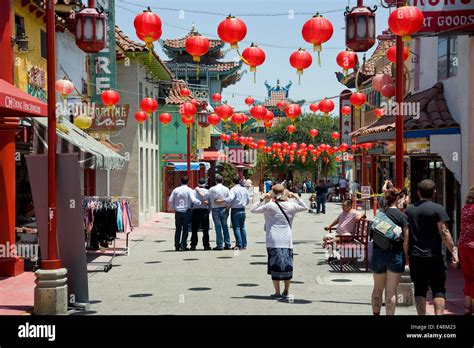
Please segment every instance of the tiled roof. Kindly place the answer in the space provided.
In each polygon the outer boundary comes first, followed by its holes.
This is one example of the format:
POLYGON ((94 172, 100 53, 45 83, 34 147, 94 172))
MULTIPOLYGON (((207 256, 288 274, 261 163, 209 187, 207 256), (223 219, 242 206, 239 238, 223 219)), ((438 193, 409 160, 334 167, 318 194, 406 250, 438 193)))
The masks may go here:
MULTIPOLYGON (((149 51, 145 44, 137 42, 131 39, 126 35, 124 33, 118 26, 115 26, 115 30, 116 46, 120 49, 116 49, 117 56, 120 58, 124 58, 125 56, 124 52, 130 52, 134 53, 139 52, 141 53, 146 52, 148 53, 149 51)), ((153 56, 165 72, 172 78, 173 74, 166 65, 161 59, 153 49, 152 54, 153 56)))
MULTIPOLYGON (((191 36, 192 32, 189 32, 185 37, 177 39, 167 39, 163 41, 163 45, 168 48, 175 49, 185 49, 185 42, 187 38, 191 36)), ((224 44, 224 42, 220 40, 214 39, 209 39, 210 46, 210 50, 211 50, 217 47, 222 47, 224 44)))
POLYGON ((186 97, 181 96, 180 91, 182 88, 186 88, 187 86, 186 82, 181 80, 174 80, 173 82, 172 80, 171 88, 169 88, 167 97, 165 99, 165 103, 168 105, 180 105, 187 101, 193 99, 192 96, 192 91, 190 96, 186 97))
MULTIPOLYGON (((216 62, 215 64, 209 65, 205 64, 204 62, 200 64, 200 70, 203 74, 207 68, 209 72, 213 72, 218 73, 228 72, 240 67, 242 62, 229 61, 231 62, 216 62)), ((171 61, 165 62, 170 69, 170 70, 174 71, 180 75, 184 74, 186 70, 188 71, 188 75, 192 75, 197 72, 196 64, 188 63, 187 69, 183 65, 183 63, 177 63, 171 61), (178 65, 178 69, 175 68, 176 64, 178 65)))
POLYGON ((289 101, 286 97, 286 91, 274 91, 276 92, 271 92, 271 94, 270 98, 266 99, 263 104, 265 106, 273 107, 277 106, 277 102, 279 101, 283 101, 287 102, 289 101))
MULTIPOLYGON (((420 113, 419 118, 415 119, 413 115, 405 116, 404 130, 408 131, 412 130, 433 129, 456 127, 460 126, 453 118, 448 107, 444 96, 443 85, 440 81, 431 88, 409 96, 405 100, 405 102, 416 103, 420 103, 420 113)), ((377 133, 394 131, 395 127, 395 116, 391 115, 386 115, 371 124, 352 133, 352 137, 364 136, 377 133)))

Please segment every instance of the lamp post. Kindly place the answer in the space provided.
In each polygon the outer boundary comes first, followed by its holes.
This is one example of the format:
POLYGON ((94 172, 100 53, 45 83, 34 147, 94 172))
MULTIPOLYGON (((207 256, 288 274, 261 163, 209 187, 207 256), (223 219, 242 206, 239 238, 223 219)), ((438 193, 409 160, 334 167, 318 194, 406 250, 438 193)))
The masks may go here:
POLYGON ((88 6, 75 15, 76 21, 76 45, 82 50, 87 53, 97 53, 106 47, 106 16, 95 8, 95 0, 88 0, 88 6))
POLYGON ((372 9, 363 5, 363 0, 357 0, 357 7, 350 9, 348 6, 344 14, 346 18, 346 46, 353 50, 355 52, 364 52, 370 49, 375 43, 375 12, 377 9, 377 5, 372 9))
MULTIPOLYGON (((395 165, 396 187, 400 189, 405 186, 404 185, 404 118, 402 105, 404 93, 404 66, 403 53, 404 45, 402 36, 398 35, 396 37, 396 102, 398 106, 398 115, 396 115, 395 129, 396 135, 395 165)), ((397 0, 397 7, 403 6, 403 1, 397 0)))

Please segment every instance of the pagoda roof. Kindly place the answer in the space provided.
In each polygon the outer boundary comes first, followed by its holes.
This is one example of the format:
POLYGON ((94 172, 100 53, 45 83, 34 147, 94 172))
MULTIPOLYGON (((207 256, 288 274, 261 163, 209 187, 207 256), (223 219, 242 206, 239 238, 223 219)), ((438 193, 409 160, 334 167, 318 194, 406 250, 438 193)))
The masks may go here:
MULTIPOLYGON (((237 62, 233 61, 222 62, 216 61, 211 62, 211 64, 207 64, 204 62, 200 62, 199 67, 200 75, 204 76, 208 72, 212 74, 222 74, 224 75, 231 74, 238 71, 242 66, 242 61, 237 62)), ((170 70, 174 72, 178 76, 182 76, 186 75, 195 77, 197 72, 197 67, 196 63, 185 63, 173 61, 168 61, 164 64, 166 64, 170 70)))
POLYGON ((168 80, 173 79, 173 74, 167 66, 153 49, 150 59, 150 53, 145 44, 137 42, 131 39, 117 26, 115 27, 116 49, 117 60, 123 59, 126 57, 134 57, 139 59, 142 64, 146 66, 157 79, 168 80))
MULTIPOLYGON (((167 49, 176 50, 184 50, 185 48, 185 42, 187 38, 193 35, 198 34, 197 32, 190 31, 186 36, 181 38, 175 39, 166 39, 162 41, 162 46, 167 49)), ((222 40, 218 39, 209 39, 210 46, 209 51, 213 51, 217 49, 221 49, 225 44, 222 40)))

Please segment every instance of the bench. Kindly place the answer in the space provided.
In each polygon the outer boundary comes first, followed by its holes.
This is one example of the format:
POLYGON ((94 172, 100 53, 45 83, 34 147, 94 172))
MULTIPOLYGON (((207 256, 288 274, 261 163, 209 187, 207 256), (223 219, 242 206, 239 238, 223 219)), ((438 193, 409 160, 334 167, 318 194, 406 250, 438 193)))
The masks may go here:
MULTIPOLYGON (((342 273, 344 264, 355 262, 365 262, 365 271, 368 272, 368 248, 370 220, 364 219, 356 221, 353 235, 349 236, 340 236, 340 242, 336 243, 336 247, 339 251, 340 261, 339 259, 340 270, 342 273)), ((332 227, 330 231, 336 228, 337 227, 332 227)))

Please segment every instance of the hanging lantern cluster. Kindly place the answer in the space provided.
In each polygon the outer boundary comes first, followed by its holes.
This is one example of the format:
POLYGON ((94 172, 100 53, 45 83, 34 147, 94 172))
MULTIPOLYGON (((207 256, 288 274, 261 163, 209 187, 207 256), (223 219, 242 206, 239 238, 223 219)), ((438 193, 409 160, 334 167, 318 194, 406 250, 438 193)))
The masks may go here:
POLYGON ((181 104, 179 108, 179 111, 181 115, 181 120, 184 125, 189 128, 193 123, 194 125, 194 117, 197 111, 197 108, 195 104, 191 102, 186 102, 182 104, 181 104))

